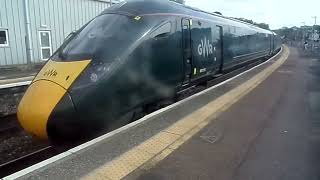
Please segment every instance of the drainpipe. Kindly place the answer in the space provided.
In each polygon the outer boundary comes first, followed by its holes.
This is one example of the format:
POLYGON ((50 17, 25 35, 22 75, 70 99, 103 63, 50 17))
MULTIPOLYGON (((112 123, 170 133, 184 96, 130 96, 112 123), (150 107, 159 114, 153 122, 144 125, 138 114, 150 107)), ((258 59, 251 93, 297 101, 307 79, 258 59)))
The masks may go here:
POLYGON ((24 0, 24 6, 25 16, 26 32, 26 43, 27 59, 27 64, 31 64, 31 60, 33 60, 33 52, 31 40, 31 30, 30 19, 29 4, 29 0, 24 0))

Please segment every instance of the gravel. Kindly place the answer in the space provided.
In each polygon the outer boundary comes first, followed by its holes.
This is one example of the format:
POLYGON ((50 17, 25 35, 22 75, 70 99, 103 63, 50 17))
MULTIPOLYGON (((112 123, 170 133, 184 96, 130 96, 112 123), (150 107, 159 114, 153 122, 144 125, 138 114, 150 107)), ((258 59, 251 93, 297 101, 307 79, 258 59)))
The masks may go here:
POLYGON ((22 130, 20 131, 9 134, 4 135, 0 137, 0 164, 2 164, 16 159, 24 156, 41 149, 46 147, 49 145, 48 142, 39 141, 22 130))

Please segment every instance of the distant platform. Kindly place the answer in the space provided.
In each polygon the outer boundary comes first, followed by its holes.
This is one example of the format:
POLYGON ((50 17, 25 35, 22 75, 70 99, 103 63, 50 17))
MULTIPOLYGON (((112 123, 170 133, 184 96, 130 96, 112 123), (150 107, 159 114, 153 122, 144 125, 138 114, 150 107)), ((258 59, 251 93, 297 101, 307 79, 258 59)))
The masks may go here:
POLYGON ((33 65, 26 65, 12 66, 3 68, 0 68, 0 89, 8 88, 13 87, 26 85, 30 84, 33 79, 35 76, 40 70, 44 64, 37 64, 33 65))
POLYGON ((319 169, 320 165, 318 149, 320 144, 320 59, 308 59, 296 49, 284 47, 282 52, 276 57, 235 77, 163 109, 155 112, 137 121, 45 161, 9 176, 3 179, 80 179, 171 179, 217 179, 221 180, 230 179, 257 179, 262 180, 279 179, 307 179, 314 180, 319 179, 319 169))

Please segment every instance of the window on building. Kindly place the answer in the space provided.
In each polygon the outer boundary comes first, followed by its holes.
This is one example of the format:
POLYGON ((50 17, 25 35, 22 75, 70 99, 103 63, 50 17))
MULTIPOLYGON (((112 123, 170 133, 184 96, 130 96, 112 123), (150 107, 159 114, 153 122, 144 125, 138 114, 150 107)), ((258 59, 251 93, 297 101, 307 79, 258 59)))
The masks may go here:
POLYGON ((0 28, 0 47, 3 46, 8 46, 9 45, 8 38, 8 30, 1 30, 0 28))
POLYGON ((50 57, 52 53, 51 36, 51 32, 49 31, 39 31, 40 42, 41 52, 41 56, 42 60, 48 60, 50 57))

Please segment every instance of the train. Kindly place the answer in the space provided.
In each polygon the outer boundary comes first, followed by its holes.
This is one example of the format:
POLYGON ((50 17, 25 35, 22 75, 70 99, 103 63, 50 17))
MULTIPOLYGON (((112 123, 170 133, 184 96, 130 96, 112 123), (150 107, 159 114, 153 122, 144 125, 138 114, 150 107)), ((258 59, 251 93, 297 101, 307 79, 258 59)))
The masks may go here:
POLYGON ((150 107, 170 99, 175 99, 179 93, 240 67, 249 62, 253 62, 259 59, 273 56, 281 47, 281 38, 275 33, 238 20, 213 13, 209 13, 201 10, 167 0, 134 0, 119 3, 108 8, 78 30, 70 35, 49 59, 45 65, 36 76, 27 90, 18 107, 17 114, 21 126, 29 133, 40 139, 56 142, 70 142, 95 136, 114 129, 131 122, 134 117, 142 112, 150 111, 150 107))

